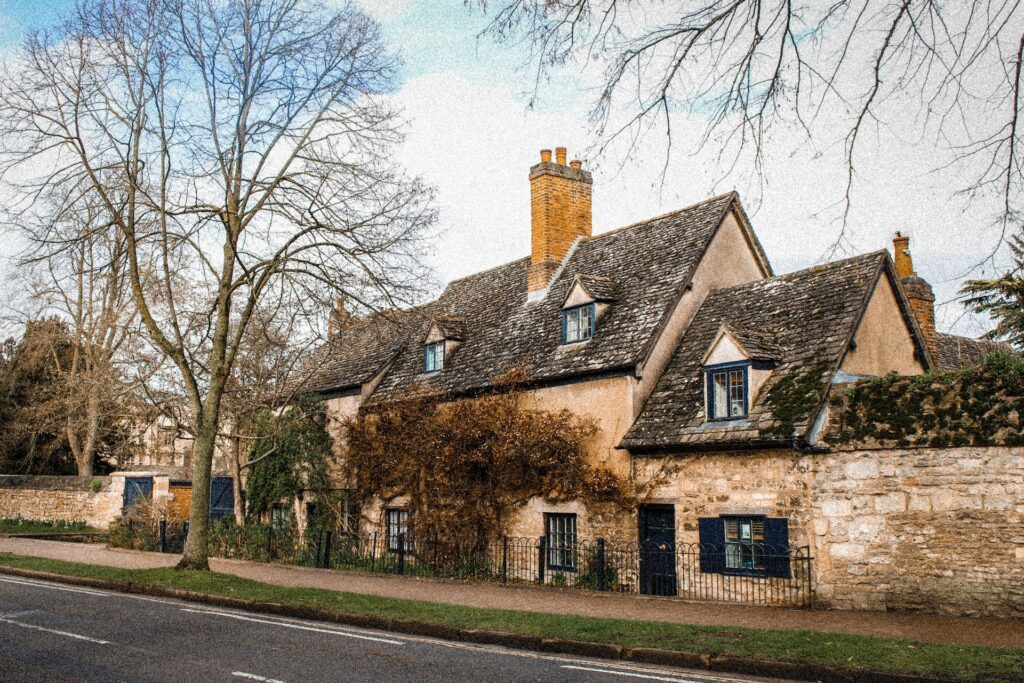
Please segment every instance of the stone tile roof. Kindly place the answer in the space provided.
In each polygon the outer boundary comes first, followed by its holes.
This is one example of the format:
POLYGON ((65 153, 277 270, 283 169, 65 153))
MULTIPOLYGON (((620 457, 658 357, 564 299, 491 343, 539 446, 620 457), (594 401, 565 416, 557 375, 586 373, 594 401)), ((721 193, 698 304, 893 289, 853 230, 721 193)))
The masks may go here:
POLYGON ((886 251, 880 251, 710 293, 691 323, 665 371, 621 446, 636 451, 664 449, 687 450, 793 444, 807 436, 830 387, 830 382, 883 268, 893 273, 886 251), (701 362, 723 324, 733 330, 757 331, 757 336, 748 336, 740 342, 758 346, 769 336, 778 357, 775 367, 756 396, 746 419, 705 423, 704 373, 701 362))
POLYGON ((575 278, 583 287, 596 301, 607 302, 614 301, 617 297, 617 288, 615 282, 609 278, 589 275, 579 275, 575 278))
POLYGON ((424 322, 429 320, 430 309, 428 305, 409 309, 384 311, 365 318, 351 318, 338 333, 312 352, 292 377, 304 391, 327 393, 356 387, 368 381, 380 372, 410 340, 413 334, 419 332, 424 322))
POLYGON ((445 315, 465 322, 464 340, 445 360, 444 371, 423 375, 420 345, 411 343, 399 352, 392 367, 376 391, 373 400, 380 400, 417 386, 453 395, 487 389, 496 377, 525 364, 533 379, 543 381, 607 372, 632 371, 643 358, 691 276, 727 211, 739 201, 733 192, 687 208, 579 242, 554 277, 544 298, 527 301, 527 272, 529 257, 452 282, 431 306, 435 315, 445 315), (570 287, 578 275, 590 286, 605 287, 602 295, 614 294, 615 300, 598 322, 593 339, 569 347, 561 345, 561 308, 570 287), (604 284, 597 284, 601 279, 613 286, 613 292, 604 284))
POLYGON ((779 361, 782 357, 783 351, 774 333, 769 331, 748 329, 735 324, 727 324, 726 328, 747 353, 750 360, 779 361))
POLYGON ((947 371, 980 364, 986 355, 995 351, 1001 351, 1016 354, 1015 350, 1009 344, 981 339, 977 339, 942 333, 936 333, 935 337, 936 357, 935 362, 937 369, 947 371))

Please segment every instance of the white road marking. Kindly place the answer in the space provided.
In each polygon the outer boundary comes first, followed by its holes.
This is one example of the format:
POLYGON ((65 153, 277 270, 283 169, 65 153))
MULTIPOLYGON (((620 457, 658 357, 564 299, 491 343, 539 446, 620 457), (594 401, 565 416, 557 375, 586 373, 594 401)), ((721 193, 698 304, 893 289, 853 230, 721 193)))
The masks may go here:
POLYGON ((560 668, 566 669, 600 673, 612 675, 673 683, 700 683, 691 679, 686 679, 675 677, 671 677, 640 673, 622 670, 610 669, 572 665, 564 665, 560 668))
MULTIPOLYGON (((457 649, 560 663, 594 664, 594 660, 589 660, 508 648, 501 646, 492 646, 443 640, 429 637, 402 634, 406 642, 414 642, 434 645, 451 649, 457 649)), ((112 597, 156 603, 179 608, 183 604, 191 604, 186 601, 172 598, 159 598, 98 589, 94 590, 86 590, 64 587, 50 582, 18 581, 0 578, 0 581, 9 581, 13 583, 24 583, 32 587, 94 594, 104 597, 112 597)), ((701 681, 714 681, 718 683, 752 683, 750 678, 739 678, 710 673, 700 672, 699 677, 701 681)), ((633 671, 647 675, 672 674, 664 669, 649 668, 635 665, 615 664, 617 671, 633 671)), ((271 622, 278 625, 303 625, 299 620, 286 621, 287 617, 279 617, 280 621, 271 622)), ((243 616, 221 611, 221 614, 238 618, 243 616)), ((210 612, 215 610, 188 610, 192 611, 210 612)), ((338 630, 330 630, 329 633, 338 634, 338 630)), ((668 679, 674 682, 687 679, 668 679)))
POLYGON ((232 673, 233 676, 264 683, 284 683, 284 681, 265 677, 245 672, 237 671, 232 673))
POLYGON ((27 628, 67 637, 75 639, 82 640, 98 644, 110 644, 110 641, 98 639, 70 632, 42 627, 37 625, 21 622, 6 618, 0 618, 0 622, 11 624, 27 628))
POLYGON ((342 630, 315 627, 281 621, 255 618, 229 612, 223 612, 211 610, 202 610, 182 608, 184 612, 222 616, 243 621, 259 623, 307 631, 343 636, 363 640, 399 645, 405 645, 402 641, 391 639, 365 635, 342 630))
POLYGON ((103 592, 81 588, 62 586, 56 586, 49 584, 44 584, 29 580, 20 579, 0 578, 1 582, 11 583, 49 589, 69 592, 82 593, 99 596, 105 596, 108 594, 103 592))

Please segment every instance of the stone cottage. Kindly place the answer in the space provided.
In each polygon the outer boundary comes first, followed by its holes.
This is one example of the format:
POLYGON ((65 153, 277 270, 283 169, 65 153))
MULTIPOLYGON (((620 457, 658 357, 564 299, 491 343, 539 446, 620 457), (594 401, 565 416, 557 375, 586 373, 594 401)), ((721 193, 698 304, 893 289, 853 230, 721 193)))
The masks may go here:
MULTIPOLYGON (((999 446, 976 449, 861 449, 832 447, 829 442, 830 405, 842 388, 858 380, 892 374, 907 376, 979 362, 993 345, 935 331, 932 288, 914 272, 906 236, 894 239, 895 260, 882 251, 776 276, 735 192, 597 236, 591 230, 592 175, 559 148, 530 169, 532 249, 528 257, 450 283, 436 300, 418 307, 354 320, 337 311, 330 340, 313 355, 304 387, 321 395, 336 419, 352 415, 369 401, 385 401, 413 388, 428 388, 454 400, 489 389, 494 378, 525 363, 530 371, 529 403, 538 408, 569 411, 595 420, 601 429, 588 447, 592 463, 653 484, 636 510, 612 520, 589 517, 583 504, 533 500, 520 511, 512 533, 562 544, 600 536, 666 548, 694 547, 692 565, 663 564, 640 577, 640 592, 676 595, 712 579, 731 590, 771 591, 793 577, 796 555, 814 556, 813 575, 804 576, 819 604, 857 608, 916 608, 997 614, 1022 614, 1024 482, 1020 450, 999 446), (982 529, 997 538, 983 551, 962 541, 982 529)), ((398 501, 362 511, 363 525, 393 535, 409 523, 398 501)))

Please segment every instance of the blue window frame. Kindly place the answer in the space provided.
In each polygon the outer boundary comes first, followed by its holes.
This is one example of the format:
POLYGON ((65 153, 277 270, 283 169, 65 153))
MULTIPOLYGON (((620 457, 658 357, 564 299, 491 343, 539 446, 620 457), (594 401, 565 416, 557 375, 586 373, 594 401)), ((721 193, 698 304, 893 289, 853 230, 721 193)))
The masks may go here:
POLYGON ((547 564, 550 569, 560 571, 576 571, 576 555, 577 539, 576 524, 577 518, 576 514, 556 513, 545 513, 547 556, 547 564))
POLYGON ((562 315, 562 343, 565 344, 581 342, 589 339, 593 336, 596 318, 594 302, 563 310, 562 315))
POLYGON ((784 578, 791 577, 788 519, 782 518, 773 518, 760 515, 724 515, 713 518, 702 518, 698 519, 701 572, 784 578))
POLYGON ((749 363, 728 363, 708 367, 706 373, 708 420, 727 420, 743 418, 748 415, 748 377, 749 363))
POLYGON ((445 341, 439 341, 424 345, 424 373, 430 373, 442 370, 444 366, 445 356, 445 341))

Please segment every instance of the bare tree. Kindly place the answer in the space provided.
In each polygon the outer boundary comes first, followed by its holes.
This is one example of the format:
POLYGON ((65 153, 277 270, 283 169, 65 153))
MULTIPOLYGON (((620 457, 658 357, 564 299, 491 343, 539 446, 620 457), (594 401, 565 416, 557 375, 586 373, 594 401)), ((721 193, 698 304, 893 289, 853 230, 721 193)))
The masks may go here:
POLYGON ((68 348, 63 354, 55 351, 48 355, 56 388, 53 399, 63 420, 63 431, 80 476, 91 476, 98 449, 112 430, 126 430, 140 414, 144 385, 160 361, 147 352, 129 284, 125 237, 111 226, 104 207, 92 195, 70 202, 61 187, 53 189, 52 210, 45 213, 46 224, 27 228, 31 246, 20 259, 32 306, 28 319, 54 315, 67 324, 68 348))
POLYGON ((124 242, 133 302, 153 344, 177 368, 189 405, 195 437, 190 534, 179 567, 206 569, 211 464, 227 386, 249 327, 263 301, 293 310, 311 335, 338 294, 367 309, 404 302, 418 296, 423 273, 418 260, 421 238, 433 219, 430 190, 393 169, 389 150, 400 141, 399 122, 388 101, 396 65, 382 45, 378 26, 351 4, 333 10, 302 0, 82 0, 73 15, 51 32, 34 36, 24 44, 18 64, 8 65, 0 80, 1 133, 5 179, 20 186, 24 203, 15 208, 29 212, 37 188, 61 184, 98 197, 124 242), (141 266, 143 252, 158 255, 157 286, 148 288, 141 266))
POLYGON ((467 4, 494 5, 487 33, 503 41, 528 43, 539 81, 552 66, 577 61, 589 68, 596 63, 604 69, 591 115, 597 131, 596 153, 602 153, 612 142, 624 142, 629 150, 652 129, 664 133, 669 150, 680 129, 702 128, 699 149, 713 141, 724 168, 750 156, 759 172, 772 132, 795 128, 823 147, 840 142, 847 168, 842 213, 845 226, 857 171, 858 152, 866 133, 889 126, 918 131, 923 144, 942 148, 949 154, 942 167, 955 167, 961 185, 953 189, 971 200, 980 194, 1001 197, 1003 208, 998 218, 1004 231, 1019 224, 1022 197, 1021 70, 1024 48, 1024 9, 1019 2, 912 0, 879 3, 868 0, 683 0, 669 4, 634 0, 467 0, 467 4))

